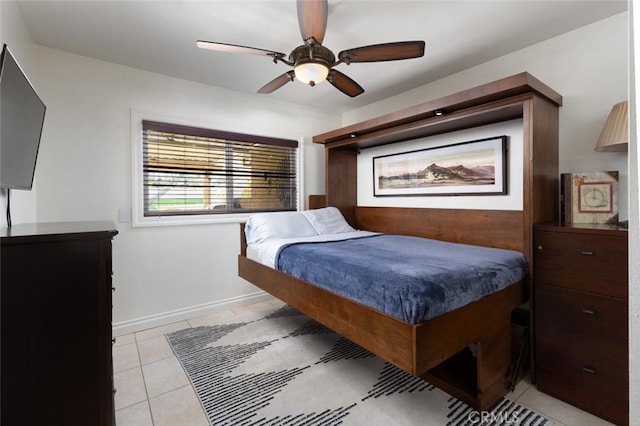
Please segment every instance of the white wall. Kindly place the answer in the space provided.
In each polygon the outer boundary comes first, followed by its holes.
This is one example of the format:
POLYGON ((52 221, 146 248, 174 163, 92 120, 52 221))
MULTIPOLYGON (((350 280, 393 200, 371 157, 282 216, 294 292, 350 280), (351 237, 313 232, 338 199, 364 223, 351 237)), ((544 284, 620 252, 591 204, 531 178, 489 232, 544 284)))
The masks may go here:
MULTIPOLYGON (((15 3, 11 2, 0 1, 0 44, 6 43, 14 57, 39 93, 39 82, 37 77, 36 60, 33 43, 15 3)), ((30 223, 36 221, 36 199, 37 183, 39 174, 36 173, 32 191, 20 190, 11 190, 11 211, 13 224, 30 223)), ((0 217, 0 226, 7 226, 6 217, 4 213, 6 204, 6 190, 0 190, 0 209, 3 213, 0 217)))
POLYGON ((630 82, 630 110, 631 118, 630 125, 631 143, 629 153, 629 163, 630 177, 629 194, 630 206, 629 229, 630 234, 629 245, 629 271, 630 275, 629 288, 629 316, 630 320, 629 333, 630 373, 630 419, 640 419, 640 237, 640 188, 638 183, 640 178, 640 169, 639 152, 637 143, 638 129, 640 122, 638 115, 638 100, 640 92, 636 75, 638 68, 635 63, 640 56, 640 12, 631 2, 632 18, 631 24, 633 36, 631 40, 634 46, 631 51, 632 57, 636 59, 631 61, 630 73, 631 77, 630 82))
MULTIPOLYGON (((40 69, 40 90, 49 111, 38 164, 38 193, 37 218, 38 222, 106 219, 118 222, 118 209, 130 209, 132 204, 131 111, 137 111, 223 130, 303 140, 305 160, 305 194, 323 192, 323 147, 311 144, 311 135, 339 125, 340 117, 309 108, 274 101, 258 95, 247 95, 125 67, 38 46, 36 51, 40 69)), ((239 227, 237 223, 210 224, 145 228, 132 228, 130 223, 117 223, 119 234, 114 240, 114 315, 115 335, 223 308, 222 304, 236 302, 258 293, 258 289, 237 277, 236 257, 239 252, 239 227)))
POLYGON ((454 93, 525 71, 542 81, 563 96, 563 105, 560 109, 560 138, 559 168, 561 172, 616 170, 620 171, 619 208, 621 218, 628 217, 628 178, 627 153, 598 153, 593 150, 604 123, 613 105, 628 97, 628 13, 623 13, 450 76, 400 95, 350 112, 343 115, 343 125, 351 124, 454 93))

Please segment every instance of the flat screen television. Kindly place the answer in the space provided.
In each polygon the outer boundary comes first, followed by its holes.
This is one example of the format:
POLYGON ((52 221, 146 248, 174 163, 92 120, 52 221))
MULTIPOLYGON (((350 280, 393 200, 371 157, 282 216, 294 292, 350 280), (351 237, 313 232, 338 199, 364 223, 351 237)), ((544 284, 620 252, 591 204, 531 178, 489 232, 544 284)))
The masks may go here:
POLYGON ((0 60, 0 188, 29 190, 32 188, 46 107, 6 45, 4 43, 0 60))

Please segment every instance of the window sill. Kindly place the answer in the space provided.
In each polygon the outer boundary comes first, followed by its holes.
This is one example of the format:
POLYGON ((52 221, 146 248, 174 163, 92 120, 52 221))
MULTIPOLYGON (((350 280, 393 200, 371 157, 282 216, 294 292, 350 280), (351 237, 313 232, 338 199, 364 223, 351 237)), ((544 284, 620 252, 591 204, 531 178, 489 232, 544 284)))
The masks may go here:
POLYGON ((213 224, 241 223, 246 221, 253 213, 239 213, 237 214, 203 215, 183 216, 171 216, 139 217, 133 219, 132 224, 133 228, 172 226, 194 225, 213 224))

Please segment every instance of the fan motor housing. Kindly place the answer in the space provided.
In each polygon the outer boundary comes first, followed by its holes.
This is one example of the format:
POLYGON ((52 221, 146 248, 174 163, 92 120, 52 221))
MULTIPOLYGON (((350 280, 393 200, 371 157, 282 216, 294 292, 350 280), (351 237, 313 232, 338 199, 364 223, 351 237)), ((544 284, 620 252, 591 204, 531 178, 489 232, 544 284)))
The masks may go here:
POLYGON ((295 66, 305 63, 321 63, 327 66, 327 68, 331 68, 335 63, 335 55, 327 48, 319 44, 305 45, 307 44, 296 47, 292 52, 289 57, 290 62, 295 66))

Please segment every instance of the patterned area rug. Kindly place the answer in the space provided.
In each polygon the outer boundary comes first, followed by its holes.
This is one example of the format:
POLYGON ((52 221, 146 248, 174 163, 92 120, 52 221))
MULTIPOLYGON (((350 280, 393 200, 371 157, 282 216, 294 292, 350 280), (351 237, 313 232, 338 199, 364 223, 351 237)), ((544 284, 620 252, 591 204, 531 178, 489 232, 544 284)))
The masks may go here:
POLYGON ((168 340, 191 381, 211 424, 216 426, 227 425, 263 426, 272 425, 302 426, 359 425, 393 425, 397 426, 430 425, 553 425, 550 420, 505 398, 491 413, 480 413, 423 380, 409 375, 286 305, 257 320, 191 328, 167 334, 168 340))

